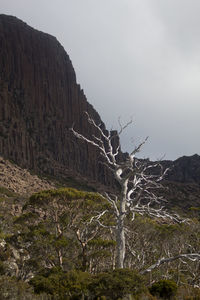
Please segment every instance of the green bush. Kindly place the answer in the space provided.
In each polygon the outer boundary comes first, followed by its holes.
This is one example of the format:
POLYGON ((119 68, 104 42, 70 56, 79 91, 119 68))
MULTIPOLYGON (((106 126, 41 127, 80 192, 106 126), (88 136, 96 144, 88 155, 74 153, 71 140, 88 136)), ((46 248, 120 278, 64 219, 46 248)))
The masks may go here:
POLYGON ((86 272, 78 271, 74 270, 66 273, 61 270, 57 268, 52 269, 52 270, 38 274, 34 278, 30 280, 30 283, 34 288, 35 293, 46 293, 58 298, 59 300, 74 299, 81 299, 83 296, 89 299, 107 299, 105 300, 114 299, 118 299, 130 294, 137 297, 133 299, 142 299, 138 296, 145 293, 149 291, 145 288, 143 278, 135 272, 127 269, 122 269, 100 273, 96 275, 92 275, 86 272))
POLYGON ((81 295, 86 295, 88 290, 88 285, 90 284, 91 276, 89 273, 74 270, 66 273, 58 268, 54 268, 46 272, 42 272, 30 280, 30 283, 34 288, 35 293, 39 294, 44 292, 58 298, 59 300, 70 299, 81 299, 81 295))
POLYGON ((118 299, 123 297, 129 294, 134 295, 138 295, 146 291, 143 278, 138 274, 134 271, 126 269, 117 269, 119 270, 110 271, 103 273, 97 274, 93 279, 90 285, 89 284, 89 289, 94 298, 91 299, 102 299, 103 295, 107 299, 118 299))
POLYGON ((160 280, 152 285, 149 289, 149 290, 152 295, 161 297, 165 299, 169 299, 174 296, 176 295, 177 291, 177 285, 174 281, 168 280, 160 280))

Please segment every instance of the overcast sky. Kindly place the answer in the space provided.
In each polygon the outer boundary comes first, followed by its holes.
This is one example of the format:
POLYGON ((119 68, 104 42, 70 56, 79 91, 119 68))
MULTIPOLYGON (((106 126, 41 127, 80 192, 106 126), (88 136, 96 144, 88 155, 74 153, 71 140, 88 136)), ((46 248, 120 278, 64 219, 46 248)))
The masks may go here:
POLYGON ((141 157, 149 157, 153 160, 165 155, 165 159, 175 159, 184 155, 200 154, 200 38, 200 0, 55 0, 0 0, 0 12, 16 16, 35 28, 56 36, 70 56, 77 75, 77 80, 84 90, 88 100, 100 114, 108 129, 117 127, 117 120, 119 116, 124 123, 133 117, 134 123, 122 138, 123 149, 128 151, 149 135, 149 140, 143 148, 141 157))

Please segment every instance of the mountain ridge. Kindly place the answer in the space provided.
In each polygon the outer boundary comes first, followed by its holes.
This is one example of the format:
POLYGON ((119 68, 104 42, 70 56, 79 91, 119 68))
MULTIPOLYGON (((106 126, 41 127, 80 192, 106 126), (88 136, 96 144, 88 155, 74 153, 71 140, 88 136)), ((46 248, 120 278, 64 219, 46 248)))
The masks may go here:
MULTIPOLYGON (((102 184, 108 186, 115 186, 115 182, 109 171, 101 164, 102 159, 98 150, 84 142, 78 141, 68 129, 74 124, 77 131, 88 137, 94 134, 98 136, 98 132, 88 123, 85 111, 89 113, 95 121, 102 124, 102 129, 106 130, 105 126, 97 112, 87 100, 82 89, 76 81, 76 75, 71 60, 61 44, 53 36, 34 29, 16 17, 0 15, 0 64, 1 68, 0 75, 0 156, 13 161, 22 168, 31 170, 37 174, 44 174, 56 177, 69 178, 73 177, 93 185, 102 184)), ((174 161, 165 160, 162 163, 165 168, 171 168, 165 180, 175 182, 200 184, 200 156, 196 154, 190 157, 184 156, 174 161)))

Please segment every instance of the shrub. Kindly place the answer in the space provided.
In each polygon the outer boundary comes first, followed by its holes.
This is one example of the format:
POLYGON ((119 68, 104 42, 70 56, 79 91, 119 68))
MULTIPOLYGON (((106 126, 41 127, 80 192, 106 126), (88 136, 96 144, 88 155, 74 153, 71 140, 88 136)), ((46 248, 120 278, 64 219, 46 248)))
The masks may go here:
POLYGON ((86 295, 88 290, 87 289, 90 282, 91 275, 89 273, 78 271, 73 270, 66 273, 58 268, 54 268, 46 272, 42 272, 30 280, 30 283, 34 288, 35 293, 39 294, 44 292, 58 298, 59 300, 74 299, 81 299, 81 295, 86 295))
POLYGON ((129 294, 134 295, 138 295, 144 292, 145 290, 144 281, 142 277, 134 271, 126 269, 117 269, 119 270, 110 271, 103 273, 97 274, 93 279, 90 285, 89 284, 89 289, 92 294, 95 298, 96 299, 102 299, 103 295, 106 299, 118 299, 123 297, 129 294))
POLYGON ((59 300, 74 299, 81 299, 83 296, 89 299, 107 299, 105 300, 114 299, 118 299, 130 294, 136 297, 136 299, 141 299, 139 296, 149 291, 145 287, 143 277, 133 271, 126 269, 122 269, 100 273, 96 275, 92 275, 86 272, 75 270, 70 271, 66 273, 56 267, 51 270, 39 274, 29 281, 34 288, 35 293, 46 293, 58 298, 59 300))
POLYGON ((177 285, 174 281, 168 280, 160 280, 152 285, 149 289, 149 290, 152 295, 161 297, 165 299, 169 299, 174 296, 176 295, 177 291, 177 285))

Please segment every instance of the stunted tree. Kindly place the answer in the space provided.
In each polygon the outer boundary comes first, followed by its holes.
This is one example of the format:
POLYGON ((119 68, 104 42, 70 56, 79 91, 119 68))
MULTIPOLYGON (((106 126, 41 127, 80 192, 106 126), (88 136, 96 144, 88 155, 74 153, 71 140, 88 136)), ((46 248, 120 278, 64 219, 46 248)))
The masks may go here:
MULTIPOLYGON (((161 183, 168 169, 164 170, 160 162, 152 163, 148 160, 137 159, 139 158, 135 157, 147 140, 147 138, 136 147, 123 159, 119 159, 121 151, 121 147, 119 137, 132 122, 131 120, 123 126, 119 120, 120 129, 118 133, 114 134, 103 129, 102 124, 96 124, 94 120, 86 113, 89 123, 96 129, 97 135, 93 135, 89 138, 79 133, 73 128, 70 128, 74 136, 98 148, 103 158, 103 163, 111 172, 118 183, 121 190, 115 194, 105 193, 104 196, 112 206, 116 222, 115 228, 116 232, 117 262, 117 268, 124 268, 124 262, 126 251, 126 230, 125 221, 130 218, 131 213, 133 222, 136 213, 143 215, 147 214, 152 217, 159 218, 170 218, 178 222, 178 216, 167 213, 162 204, 164 199, 155 192, 162 187, 161 183), (117 139, 119 141, 117 146, 115 143, 117 139)), ((101 219, 95 220, 95 216, 92 221, 96 221, 103 226, 101 219)))
POLYGON ((96 220, 104 218, 104 224, 109 225, 112 220, 110 218, 106 220, 105 215, 111 205, 100 195, 96 193, 79 191, 72 188, 58 188, 60 189, 42 191, 32 195, 24 206, 24 213, 15 220, 16 224, 22 233, 21 236, 25 234, 29 237, 28 244, 26 248, 32 258, 36 256, 36 262, 41 261, 41 266, 50 268, 58 266, 65 271, 77 267, 83 271, 89 270, 92 272, 97 269, 101 269, 105 262, 110 260, 110 255, 105 255, 110 249, 115 247, 115 242, 110 237, 107 227, 103 228, 98 222, 92 222, 94 215, 96 220), (101 260, 97 266, 97 261, 99 261, 99 256, 101 260))

